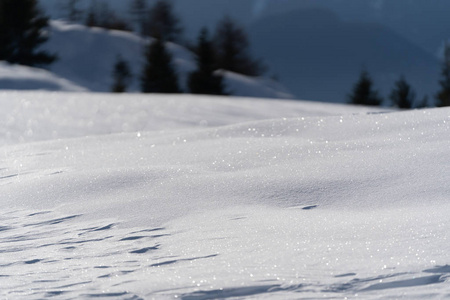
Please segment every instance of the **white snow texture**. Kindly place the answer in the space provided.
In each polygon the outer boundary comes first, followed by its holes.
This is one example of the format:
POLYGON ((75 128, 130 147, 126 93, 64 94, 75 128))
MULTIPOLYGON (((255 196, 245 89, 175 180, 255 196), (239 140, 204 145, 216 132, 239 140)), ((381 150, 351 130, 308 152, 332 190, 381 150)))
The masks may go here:
POLYGON ((187 96, 137 95, 10 91, 0 93, 1 118, 0 185, 2 211, 0 215, 0 299, 87 299, 100 297, 110 299, 347 299, 450 299, 449 183, 450 179, 450 109, 436 109, 401 112, 378 111, 365 108, 296 101, 187 96))

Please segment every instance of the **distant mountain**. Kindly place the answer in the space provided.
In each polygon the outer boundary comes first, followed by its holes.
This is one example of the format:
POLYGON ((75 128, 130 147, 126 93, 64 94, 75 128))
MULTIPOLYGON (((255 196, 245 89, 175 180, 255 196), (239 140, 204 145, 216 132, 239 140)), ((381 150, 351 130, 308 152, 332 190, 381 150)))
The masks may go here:
POLYGON ((258 0, 265 3, 263 13, 265 16, 283 13, 298 9, 315 8, 323 8, 331 10, 344 20, 349 21, 377 22, 395 31, 430 52, 431 54, 436 55, 443 41, 450 39, 450 24, 448 21, 448 16, 450 9, 450 1, 446 0, 364 0, 284 0, 280 1, 274 0, 268 1, 258 0))
POLYGON ((418 90, 419 95, 432 93, 436 90, 439 72, 439 63, 437 59, 422 49, 386 27, 375 23, 351 22, 342 21, 335 13, 325 9, 312 8, 292 11, 266 17, 253 24, 250 28, 250 33, 256 54, 267 59, 272 71, 281 76, 281 81, 298 97, 303 99, 336 102, 342 102, 346 100, 346 96, 357 79, 362 68, 367 68, 374 78, 376 86, 386 95, 400 75, 404 74, 410 83, 418 90))

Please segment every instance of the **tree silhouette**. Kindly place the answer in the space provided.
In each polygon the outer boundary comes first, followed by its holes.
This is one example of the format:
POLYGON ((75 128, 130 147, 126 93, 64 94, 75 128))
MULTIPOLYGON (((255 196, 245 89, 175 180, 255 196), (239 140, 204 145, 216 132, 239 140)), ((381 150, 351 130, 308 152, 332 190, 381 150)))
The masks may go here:
POLYGON ((130 4, 129 11, 130 14, 136 26, 136 28, 141 35, 144 35, 146 31, 147 17, 148 11, 147 4, 146 0, 132 0, 130 4))
POLYGON ((43 15, 39 8, 36 0, 0 0, 0 60, 8 61, 9 63, 26 65, 31 66, 44 66, 50 64, 56 60, 56 55, 37 49, 48 40, 48 36, 45 31, 48 26, 48 18, 43 15))
POLYGON ((129 24, 123 19, 116 14, 110 7, 107 2, 103 1, 92 0, 91 4, 88 11, 85 23, 86 26, 91 27, 99 27, 107 29, 119 30, 124 31, 131 31, 129 24))
POLYGON ((165 41, 176 42, 180 40, 182 31, 179 18, 175 14, 173 8, 172 2, 168 0, 158 0, 150 9, 147 23, 145 26, 145 35, 151 36, 156 38, 157 37, 165 41))
POLYGON ((199 34, 196 50, 197 56, 196 61, 197 65, 197 69, 189 75, 188 82, 188 86, 191 93, 198 94, 225 95, 222 76, 213 73, 216 69, 215 56, 212 43, 209 37, 208 30, 204 27, 199 34))
POLYGON ((261 76, 265 71, 265 66, 258 60, 253 59, 250 54, 250 46, 247 34, 243 28, 238 25, 231 17, 225 16, 217 25, 214 37, 214 43, 217 54, 218 67, 222 69, 250 76, 261 76))
POLYGON ((82 19, 83 11, 83 10, 79 8, 79 6, 80 0, 67 0, 63 3, 61 7, 65 14, 68 21, 74 22, 78 22, 82 19))
POLYGON ((111 90, 113 92, 117 93, 121 93, 126 92, 127 88, 130 83, 132 76, 129 65, 119 54, 116 59, 113 70, 112 74, 113 80, 113 84, 111 90))
POLYGON ((172 58, 166 47, 164 42, 160 39, 155 39, 147 48, 145 57, 146 59, 141 78, 141 90, 145 93, 178 93, 182 91, 179 88, 177 75, 172 65, 172 58))
POLYGON ((439 107, 450 106, 450 44, 446 43, 444 51, 444 56, 441 74, 441 79, 439 83, 440 83, 441 88, 440 90, 435 97, 437 102, 436 101, 436 106, 439 107))
POLYGON ((351 104, 360 105, 377 106, 381 105, 382 101, 381 97, 379 96, 377 91, 373 89, 373 83, 371 78, 369 74, 366 70, 363 70, 360 75, 359 79, 356 84, 355 84, 351 93, 349 96, 349 101, 351 104))
POLYGON ((423 98, 416 103, 415 108, 419 109, 423 108, 430 107, 430 103, 429 103, 430 101, 428 95, 425 95, 423 98))
POLYGON ((409 109, 413 108, 415 101, 416 95, 412 88, 411 87, 407 82, 404 77, 405 76, 401 76, 399 80, 395 83, 395 86, 390 95, 390 98, 394 106, 397 106, 398 108, 405 109, 409 109))

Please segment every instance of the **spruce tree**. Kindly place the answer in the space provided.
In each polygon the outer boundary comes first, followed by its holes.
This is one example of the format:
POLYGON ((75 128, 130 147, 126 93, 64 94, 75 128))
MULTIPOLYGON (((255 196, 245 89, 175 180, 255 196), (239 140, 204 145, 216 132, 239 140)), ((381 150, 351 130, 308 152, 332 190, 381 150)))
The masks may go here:
POLYGON ((417 102, 415 106, 416 109, 420 109, 428 107, 430 107, 429 99, 428 95, 425 95, 422 99, 417 102))
POLYGON ((116 59, 113 70, 112 74, 113 80, 113 84, 111 90, 112 92, 117 93, 125 93, 130 83, 132 76, 128 62, 126 61, 119 55, 116 59))
POLYGON ((98 12, 98 4, 96 0, 92 0, 89 7, 86 17, 85 21, 85 25, 89 27, 94 27, 98 26, 99 22, 98 18, 97 14, 98 16, 97 10, 98 12))
POLYGON ((148 9, 147 8, 147 4, 146 0, 132 0, 130 4, 129 12, 136 26, 137 31, 142 35, 145 35, 147 20, 148 9))
POLYGON ((349 96, 349 100, 350 104, 360 105, 377 106, 381 105, 382 101, 381 97, 379 96, 377 91, 373 89, 373 83, 371 78, 369 74, 366 70, 363 70, 360 75, 360 77, 356 84, 355 84, 351 93, 349 96))
POLYGON ((395 86, 390 95, 390 98, 394 106, 395 106, 402 109, 409 109, 413 108, 415 101, 416 94, 415 93, 411 87, 407 82, 404 77, 405 76, 401 76, 401 77, 395 84, 395 86))
POLYGON ((189 75, 188 86, 191 93, 198 94, 223 95, 225 94, 224 89, 222 76, 213 74, 216 68, 214 50, 206 28, 203 28, 200 33, 198 40, 198 44, 196 48, 197 56, 196 63, 197 61, 197 69, 189 75))
POLYGON ((131 31, 129 24, 125 20, 121 18, 112 10, 107 2, 103 1, 99 1, 93 0, 89 8, 85 22, 85 25, 89 27, 98 27, 108 29, 126 31, 131 31))
POLYGON ((83 10, 79 8, 79 6, 80 0, 66 0, 64 4, 63 2, 62 7, 61 7, 65 14, 68 21, 75 22, 77 22, 81 20, 83 15, 83 10))
POLYGON ((214 37, 214 45, 218 55, 217 59, 219 68, 241 74, 252 76, 261 76, 266 70, 265 66, 258 60, 253 59, 250 54, 250 43, 247 34, 244 29, 237 24, 231 17, 225 16, 217 25, 214 37))
POLYGON ((48 18, 43 15, 39 8, 36 0, 0 0, 0 59, 13 64, 18 64, 30 66, 44 66, 50 64, 56 60, 56 55, 37 49, 48 40, 45 30, 48 26, 48 18))
POLYGON ((163 40, 160 38, 153 41, 147 48, 145 58, 145 63, 141 79, 141 90, 145 93, 178 93, 182 91, 179 88, 177 75, 172 65, 172 56, 168 51, 163 40))
POLYGON ((145 35, 161 38, 166 41, 175 42, 180 41, 181 37, 182 30, 179 18, 175 15, 172 3, 170 0, 158 0, 150 9, 148 19, 145 26, 145 35))
POLYGON ((435 97, 437 102, 436 103, 436 107, 441 107, 450 106, 450 44, 447 43, 445 46, 443 63, 442 67, 440 84, 441 88, 440 90, 435 97))

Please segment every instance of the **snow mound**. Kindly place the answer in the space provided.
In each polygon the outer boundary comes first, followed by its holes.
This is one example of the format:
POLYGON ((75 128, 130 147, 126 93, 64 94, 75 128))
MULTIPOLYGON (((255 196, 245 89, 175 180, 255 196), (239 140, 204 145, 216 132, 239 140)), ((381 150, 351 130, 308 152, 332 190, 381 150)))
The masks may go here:
POLYGON ((60 91, 81 92, 86 91, 86 89, 68 80, 59 77, 48 71, 36 68, 9 64, 4 62, 0 62, 0 90, 41 90, 60 91))

